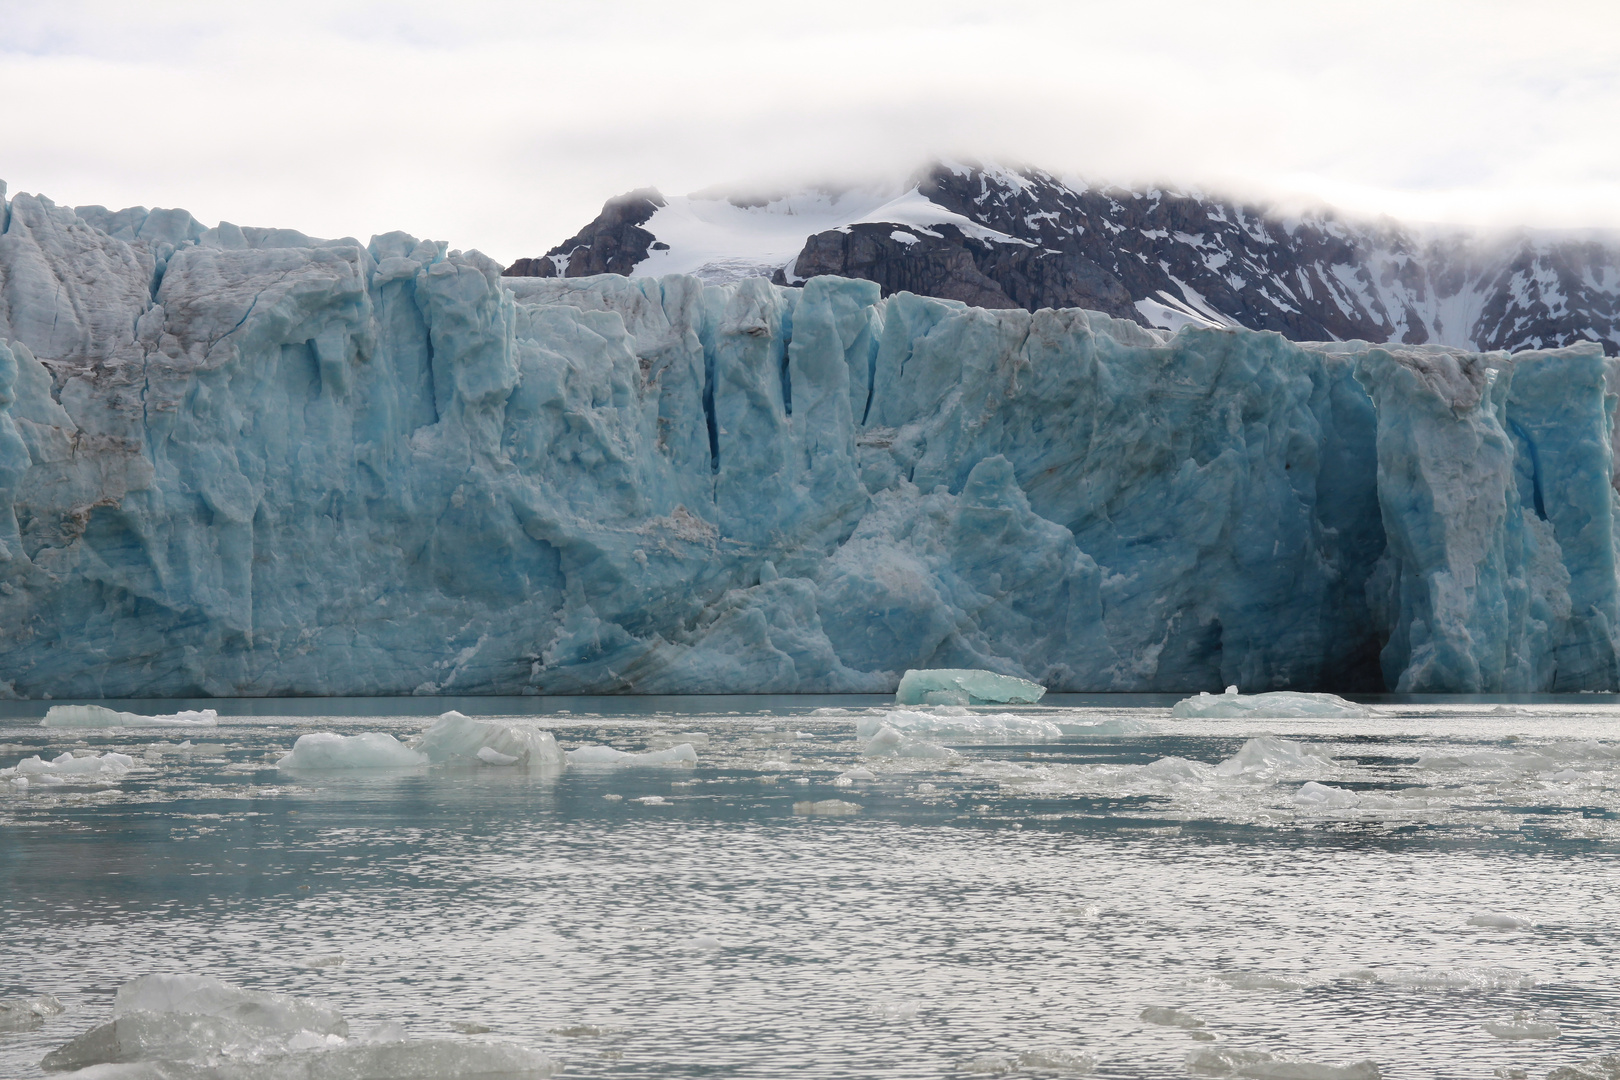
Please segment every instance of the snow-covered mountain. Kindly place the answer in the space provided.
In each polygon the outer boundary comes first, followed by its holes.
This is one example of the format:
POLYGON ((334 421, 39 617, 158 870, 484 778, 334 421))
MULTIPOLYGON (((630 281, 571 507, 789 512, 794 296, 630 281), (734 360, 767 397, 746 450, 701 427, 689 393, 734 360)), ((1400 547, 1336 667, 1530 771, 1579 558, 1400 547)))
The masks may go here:
POLYGON ((877 281, 886 295, 903 290, 994 308, 1085 307, 1168 330, 1185 325, 1233 325, 1279 332, 1291 339, 1429 343, 1484 350, 1557 347, 1586 339, 1620 354, 1620 234, 1525 231, 1487 236, 1461 230, 1352 221, 1327 210, 1290 215, 1206 194, 1155 188, 1141 191, 1091 185, 1037 170, 939 162, 902 184, 806 190, 764 197, 709 192, 667 198, 649 188, 611 199, 596 220, 542 257, 520 259, 504 272, 509 276, 658 275, 684 272, 718 284, 761 275, 789 285, 826 273, 877 281))

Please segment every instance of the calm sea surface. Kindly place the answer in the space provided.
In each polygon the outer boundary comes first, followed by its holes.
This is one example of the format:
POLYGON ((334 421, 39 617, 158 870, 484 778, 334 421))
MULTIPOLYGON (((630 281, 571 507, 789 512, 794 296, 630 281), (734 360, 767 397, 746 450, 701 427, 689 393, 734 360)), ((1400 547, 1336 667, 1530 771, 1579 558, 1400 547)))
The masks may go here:
POLYGON ((39 1077, 41 1055, 108 1017, 117 984, 144 973, 183 971, 328 1001, 356 1023, 399 1021, 412 1035, 507 1039, 552 1054, 575 1077, 940 1077, 976 1074, 1188 1077, 1189 1055, 1213 1045, 1332 1065, 1372 1060, 1387 1078, 1530 1076, 1620 1050, 1620 706, 1607 698, 1380 704, 1375 719, 1177 721, 1163 700, 1056 697, 1043 706, 988 709, 1060 724, 1062 737, 1006 741, 927 735, 948 757, 864 757, 856 726, 889 710, 878 698, 528 699, 207 702, 244 711, 204 730, 39 728, 46 703, 7 703, 0 717, 0 769, 35 754, 120 751, 137 765, 117 782, 0 788, 0 996, 53 993, 68 1009, 31 1032, 0 1033, 0 1077, 39 1077), (470 714, 527 716, 553 731, 564 750, 591 742, 636 751, 692 741, 697 765, 573 766, 560 773, 477 766, 289 774, 273 764, 306 731, 414 733, 451 704, 470 714), (1155 1006, 1192 1014, 1203 1027, 1175 1027, 1140 1018, 1155 1006), (1556 1037, 1507 1039, 1486 1028, 1535 1031, 1556 1037))

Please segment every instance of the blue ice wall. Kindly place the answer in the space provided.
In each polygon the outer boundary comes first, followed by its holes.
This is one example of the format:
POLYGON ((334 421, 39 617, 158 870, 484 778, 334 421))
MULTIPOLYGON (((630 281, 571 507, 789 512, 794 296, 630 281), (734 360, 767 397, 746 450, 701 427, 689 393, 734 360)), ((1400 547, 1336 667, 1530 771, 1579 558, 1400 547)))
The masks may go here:
POLYGON ((1595 347, 1503 356, 1349 343, 1301 346, 1264 332, 1186 329, 1171 337, 1085 310, 988 311, 902 293, 883 301, 872 283, 819 277, 797 291, 754 280, 716 288, 689 278, 502 279, 490 259, 395 233, 361 242, 197 223, 180 211, 68 209, 22 194, 9 202, 0 239, 0 693, 66 695, 887 691, 910 667, 984 667, 1065 690, 1336 689, 1474 690, 1617 689, 1611 364, 1595 347))

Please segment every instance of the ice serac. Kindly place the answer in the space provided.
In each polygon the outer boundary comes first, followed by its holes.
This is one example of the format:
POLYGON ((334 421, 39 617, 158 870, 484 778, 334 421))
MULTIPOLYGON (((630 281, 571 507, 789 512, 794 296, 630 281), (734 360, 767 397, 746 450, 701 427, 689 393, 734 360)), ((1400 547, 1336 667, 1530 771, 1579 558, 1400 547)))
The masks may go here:
POLYGON ((789 289, 755 278, 718 286, 680 275, 505 278, 488 258, 392 232, 363 243, 196 222, 183 212, 63 207, 18 194, 0 231, 0 696, 112 697, 301 694, 893 692, 906 670, 975 669, 1057 690, 1617 689, 1611 366, 1595 346, 1511 355, 1345 343, 1301 346, 1273 333, 1189 326, 1171 335, 1084 309, 987 310, 825 275, 789 289))

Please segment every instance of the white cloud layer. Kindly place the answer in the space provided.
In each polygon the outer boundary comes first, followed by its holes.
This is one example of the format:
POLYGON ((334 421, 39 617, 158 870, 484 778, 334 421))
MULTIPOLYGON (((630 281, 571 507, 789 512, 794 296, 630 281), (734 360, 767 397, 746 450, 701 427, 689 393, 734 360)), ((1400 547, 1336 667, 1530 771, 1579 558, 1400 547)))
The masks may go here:
POLYGON ((793 4, 722 0, 482 0, 468 4, 296 2, 215 4, 0 2, 0 179, 70 204, 185 206, 203 220, 295 227, 316 235, 368 235, 397 228, 484 250, 502 261, 543 251, 592 218, 607 195, 650 184, 673 194, 725 182, 767 184, 907 172, 935 154, 1018 160, 1103 181, 1153 181, 1286 199, 1321 198, 1354 213, 1494 225, 1620 227, 1620 5, 1592 0, 1363 0, 1314 4, 1268 0, 1164 0, 1152 5, 1054 0, 822 0, 793 4))

